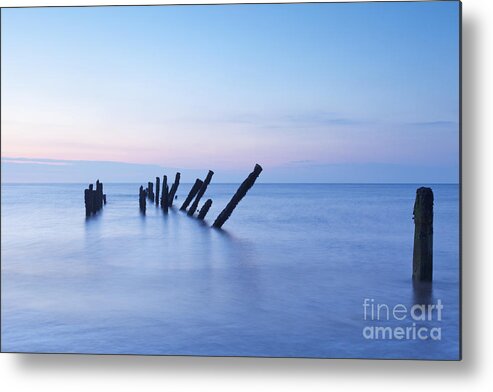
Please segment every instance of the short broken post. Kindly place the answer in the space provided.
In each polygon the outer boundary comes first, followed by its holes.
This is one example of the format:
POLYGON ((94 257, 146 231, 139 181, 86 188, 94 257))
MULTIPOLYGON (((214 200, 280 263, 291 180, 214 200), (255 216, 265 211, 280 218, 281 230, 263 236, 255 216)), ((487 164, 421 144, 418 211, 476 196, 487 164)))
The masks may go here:
POLYGON ((156 191, 155 200, 156 206, 159 206, 159 202, 160 186, 160 178, 158 177, 156 177, 156 191))
POLYGON ((92 207, 93 201, 93 197, 92 184, 90 184, 88 188, 84 190, 84 199, 85 205, 86 217, 88 217, 92 214, 93 210, 93 205, 92 207))
POLYGON ((91 184, 90 183, 89 188, 91 192, 91 213, 94 214, 97 212, 97 187, 95 191, 93 184, 91 184))
POLYGON ((168 200, 169 207, 172 207, 175 195, 177 191, 179 185, 180 179, 180 174, 178 171, 175 176, 175 180, 171 188, 169 193, 168 200))
POLYGON ((421 187, 416 190, 416 198, 414 206, 413 216, 415 227, 413 257, 413 280, 420 281, 431 282, 433 278, 433 208, 434 196, 431 188, 421 187))
POLYGON ((168 192, 167 177, 165 174, 163 177, 163 186, 161 202, 161 206, 164 212, 167 213, 168 211, 168 192))
POLYGON ((147 195, 149 199, 153 202, 154 200, 153 183, 152 182, 148 182, 148 188, 147 195))
POLYGON ((214 173, 213 171, 209 170, 209 171, 202 185, 197 193, 197 194, 194 201, 188 211, 188 215, 191 216, 195 213, 198 207, 201 198, 205 193, 214 173))
POLYGON ((103 184, 98 180, 97 179, 96 186, 96 195, 95 210, 96 212, 100 210, 102 208, 103 204, 103 184))
POLYGON ((142 186, 140 186, 139 191, 139 207, 142 212, 145 213, 146 209, 146 193, 142 186))
POLYGON ((227 205, 223 210, 218 216, 211 227, 217 228, 221 228, 226 221, 231 215, 233 211, 237 205, 246 194, 253 185, 263 169, 260 165, 256 164, 254 169, 239 187, 235 194, 227 205))
POLYGON ((199 190, 203 183, 200 179, 196 179, 196 180, 184 202, 180 208, 181 211, 185 211, 188 206, 195 196, 199 190))
POLYGON ((204 204, 200 210, 198 217, 199 220, 203 220, 208 212, 212 204, 212 200, 210 199, 208 199, 204 204))

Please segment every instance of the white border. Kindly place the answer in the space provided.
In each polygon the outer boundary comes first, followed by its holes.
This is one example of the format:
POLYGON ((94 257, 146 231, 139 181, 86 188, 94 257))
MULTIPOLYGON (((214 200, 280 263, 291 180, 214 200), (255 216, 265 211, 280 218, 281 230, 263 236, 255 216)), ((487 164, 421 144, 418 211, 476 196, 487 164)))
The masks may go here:
MULTIPOLYGON (((216 391, 329 391, 410 391, 414 392, 435 391, 487 391, 493 384, 492 364, 493 360, 493 254, 491 245, 493 232, 493 127, 492 117, 493 92, 493 0, 463 0, 463 291, 464 295, 463 314, 463 362, 453 362, 272 359, 90 356, 0 354, 0 387, 5 391, 119 391, 216 391)), ((191 3, 175 1, 94 1, 72 0, 54 1, 0 0, 0 6, 127 4, 142 4, 191 3)), ((210 3, 197 0, 192 3, 210 3)))

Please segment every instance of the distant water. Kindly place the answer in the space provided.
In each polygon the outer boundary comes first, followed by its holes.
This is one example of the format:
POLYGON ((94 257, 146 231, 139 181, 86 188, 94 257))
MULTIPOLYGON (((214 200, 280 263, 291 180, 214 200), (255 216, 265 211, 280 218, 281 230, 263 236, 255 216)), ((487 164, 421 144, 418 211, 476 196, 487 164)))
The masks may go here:
MULTIPOLYGON (((211 185, 202 201, 212 197, 213 205, 204 224, 174 209, 167 215, 148 203, 147 215, 141 216, 138 207, 138 184, 104 184, 109 203, 98 216, 85 220, 82 185, 2 185, 1 217, 2 303, 2 351, 267 356, 457 359, 458 355, 459 329, 459 192, 457 185, 431 185, 435 194, 434 258, 435 278, 432 289, 414 288, 411 280, 413 233, 412 214, 416 185, 352 185, 256 184, 242 201, 222 231, 208 227, 236 190, 237 184, 211 185), (397 339, 370 340, 363 337, 363 327, 376 324, 363 319, 363 298, 390 305, 432 304, 441 299, 444 306, 442 320, 416 322, 416 327, 441 327, 441 340, 397 339)), ((375 322, 381 326, 410 326, 413 320, 375 322)), ((181 204, 191 185, 181 184, 177 204, 181 204)))

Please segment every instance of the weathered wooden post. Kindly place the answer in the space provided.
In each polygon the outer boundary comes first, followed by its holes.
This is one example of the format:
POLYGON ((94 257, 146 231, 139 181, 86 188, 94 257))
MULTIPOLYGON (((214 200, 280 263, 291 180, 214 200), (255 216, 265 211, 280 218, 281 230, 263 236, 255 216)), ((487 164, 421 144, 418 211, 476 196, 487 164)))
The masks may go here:
POLYGON ((95 205, 95 212, 99 211, 102 207, 103 203, 103 185, 98 179, 96 182, 95 205))
POLYGON ((213 171, 209 170, 209 171, 205 179, 196 196, 194 201, 188 211, 188 215, 191 216, 195 213, 198 207, 201 198, 204 194, 205 193, 214 173, 213 171))
POLYGON ((106 195, 106 194, 103 194, 103 202, 105 206, 107 202, 106 195))
POLYGON ((95 191, 93 184, 90 184, 89 188, 91 192, 91 213, 94 214, 97 212, 97 188, 95 191))
POLYGON ((189 193, 187 197, 184 202, 180 208, 180 210, 185 211, 188 206, 199 190, 202 185, 203 182, 199 179, 196 179, 196 180, 189 193))
POLYGON ((160 204, 161 208, 164 209, 164 204, 165 206, 164 199, 163 200, 165 191, 164 193, 165 184, 167 184, 167 176, 165 175, 163 175, 163 179, 162 183, 163 185, 163 189, 161 193, 160 204))
POLYGON ((153 202, 154 202, 154 195, 153 188, 153 184, 152 182, 148 182, 148 188, 147 195, 149 199, 153 202))
POLYGON ((99 209, 100 201, 99 203, 100 189, 100 183, 98 179, 96 182, 95 191, 94 208, 94 209, 96 213, 99 209))
POLYGON ((92 184, 90 184, 88 188, 84 190, 84 201, 85 205, 86 217, 89 217, 92 213, 93 209, 92 204, 92 199, 93 193, 92 188, 92 184))
POLYGON ((93 200, 93 213, 95 213, 98 211, 99 205, 99 199, 98 201, 99 193, 99 189, 100 185, 99 184, 99 180, 96 181, 95 190, 93 190, 94 199, 93 200))
POLYGON ((204 204, 200 210, 198 217, 199 220, 203 220, 208 212, 212 204, 212 200, 210 199, 208 199, 204 204))
POLYGON ((140 186, 139 191, 139 207, 141 211, 145 213, 146 209, 146 193, 143 188, 143 186, 140 186))
POLYGON ((165 174, 163 177, 163 184, 162 199, 161 201, 163 210, 166 214, 168 211, 168 192, 167 177, 165 174))
POLYGON ((169 207, 172 207, 175 195, 177 191, 179 184, 180 180, 180 176, 181 176, 179 172, 177 172, 175 176, 175 180, 171 188, 169 193, 168 200, 169 207))
POLYGON ((433 275, 433 208, 434 198, 432 188, 421 187, 416 190, 416 198, 414 206, 413 217, 415 226, 413 258, 413 279, 419 281, 432 281, 433 275))
POLYGON ((101 181, 100 184, 100 209, 102 209, 103 208, 104 200, 103 201, 104 197, 104 193, 103 189, 104 185, 101 181))
POLYGON ((216 228, 221 228, 226 221, 230 216, 237 205, 246 194, 253 185, 263 169, 260 165, 256 164, 253 171, 249 175, 240 186, 230 201, 227 205, 218 216, 214 222, 212 226, 216 228))
POLYGON ((159 202, 160 186, 160 178, 158 177, 156 177, 156 191, 155 200, 156 206, 159 206, 159 202))

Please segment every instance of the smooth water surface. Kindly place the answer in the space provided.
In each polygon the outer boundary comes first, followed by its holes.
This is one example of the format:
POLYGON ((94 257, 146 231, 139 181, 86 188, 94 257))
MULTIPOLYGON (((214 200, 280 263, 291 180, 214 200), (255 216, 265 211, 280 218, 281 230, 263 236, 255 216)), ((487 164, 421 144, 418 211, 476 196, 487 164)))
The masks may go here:
MULTIPOLYGON (((145 217, 138 210, 138 184, 105 184, 108 203, 99 215, 85 219, 83 196, 84 185, 3 185, 1 206, 2 306, 2 351, 51 352, 273 356, 458 359, 459 353, 459 190, 457 185, 431 185, 435 195, 434 256, 435 275, 432 288, 412 287, 413 207, 417 185, 256 184, 242 201, 222 230, 211 229, 210 225, 239 185, 211 184, 202 202, 211 197, 213 204, 205 222, 199 222, 174 208, 167 215, 149 203, 145 217), (363 298, 389 305, 432 304, 441 299, 444 307, 441 321, 379 321, 363 320, 363 298), (365 339, 362 329, 369 325, 409 327, 414 322, 417 327, 441 327, 441 339, 365 339)), ((181 204, 192 184, 180 184, 176 204, 181 204)))

